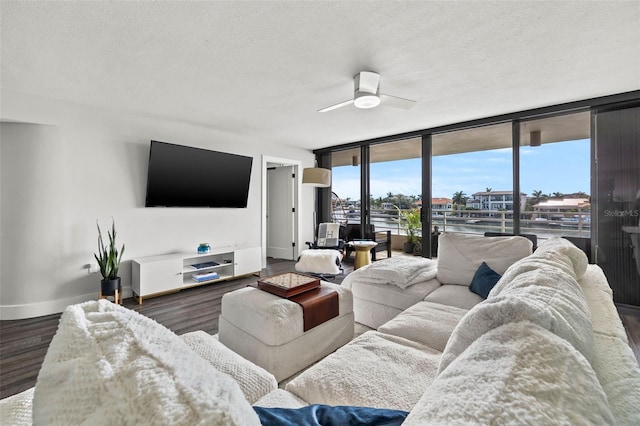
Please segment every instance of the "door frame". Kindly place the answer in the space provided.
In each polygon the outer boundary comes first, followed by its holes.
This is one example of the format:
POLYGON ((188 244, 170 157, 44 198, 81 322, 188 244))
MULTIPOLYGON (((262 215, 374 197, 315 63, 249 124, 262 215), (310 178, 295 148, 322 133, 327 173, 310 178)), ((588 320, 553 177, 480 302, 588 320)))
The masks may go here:
POLYGON ((302 161, 289 159, 262 155, 262 178, 261 201, 261 224, 262 268, 266 268, 267 236, 267 168, 273 165, 284 166, 292 166, 296 177, 294 184, 293 204, 295 209, 294 216, 294 227, 293 236, 295 245, 293 253, 295 258, 299 257, 300 246, 299 237, 301 233, 299 216, 300 208, 301 179, 299 178, 302 167, 302 161))

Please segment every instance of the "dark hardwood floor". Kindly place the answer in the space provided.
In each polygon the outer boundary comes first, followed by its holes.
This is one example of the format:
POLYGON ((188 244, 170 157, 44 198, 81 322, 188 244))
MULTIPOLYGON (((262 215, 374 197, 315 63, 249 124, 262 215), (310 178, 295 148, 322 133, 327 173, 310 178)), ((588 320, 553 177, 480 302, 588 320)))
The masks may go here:
POLYGON ((624 326, 632 349, 636 358, 640 362, 640 307, 625 305, 617 305, 618 312, 624 326))
MULTIPOLYGON (((22 320, 0 321, 0 399, 25 390, 35 385, 38 373, 50 342, 57 329, 60 313, 47 316, 22 320)), ((254 275, 235 280, 186 289, 182 291, 144 300, 142 305, 138 305, 134 299, 127 299, 123 302, 125 306, 155 320, 178 334, 199 330, 203 330, 211 334, 218 333, 218 318, 221 308, 221 298, 224 293, 247 286, 258 279, 254 275)), ((640 361, 640 308, 629 306, 619 306, 618 309, 636 357, 640 361)), ((264 277, 292 271, 294 262, 290 261, 269 259, 267 267, 260 274, 264 277)), ((353 270, 353 264, 346 261, 344 265, 346 274, 353 270)), ((340 282, 344 276, 337 276, 334 282, 340 282)))

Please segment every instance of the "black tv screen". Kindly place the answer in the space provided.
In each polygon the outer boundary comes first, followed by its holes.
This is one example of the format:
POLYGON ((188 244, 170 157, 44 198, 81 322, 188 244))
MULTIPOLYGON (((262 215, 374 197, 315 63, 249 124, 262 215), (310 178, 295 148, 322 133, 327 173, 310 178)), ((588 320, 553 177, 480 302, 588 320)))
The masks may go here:
POLYGON ((244 156, 155 141, 151 141, 145 207, 217 207, 246 208, 248 195, 253 158, 244 156))

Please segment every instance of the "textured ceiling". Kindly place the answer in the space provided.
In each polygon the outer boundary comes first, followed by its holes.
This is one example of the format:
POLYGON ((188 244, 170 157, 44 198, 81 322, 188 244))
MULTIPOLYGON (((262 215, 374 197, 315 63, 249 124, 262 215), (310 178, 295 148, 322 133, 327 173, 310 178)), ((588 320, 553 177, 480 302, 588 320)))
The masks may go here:
POLYGON ((239 136, 312 148, 323 147, 571 101, 640 89, 640 2, 390 2, 1 2, 1 88, 148 116, 192 123, 239 136), (380 91, 419 101, 411 110, 380 107, 369 111, 348 107, 321 114, 317 109, 351 98, 353 87, 352 76, 363 69, 381 73, 380 91))

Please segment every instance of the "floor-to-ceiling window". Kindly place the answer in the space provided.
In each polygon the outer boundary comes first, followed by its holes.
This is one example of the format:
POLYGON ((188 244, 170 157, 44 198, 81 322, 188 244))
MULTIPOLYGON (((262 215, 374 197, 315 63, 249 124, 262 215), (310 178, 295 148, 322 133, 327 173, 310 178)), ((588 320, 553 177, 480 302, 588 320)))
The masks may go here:
POLYGON ((591 195, 591 169, 590 112, 583 112, 527 121, 520 123, 520 190, 527 195, 521 206, 520 219, 520 232, 535 234, 541 239, 557 236, 567 237, 583 247, 587 247, 591 232, 591 195))
MULTIPOLYGON (((372 222, 373 215, 367 216, 360 207, 361 194, 371 194, 364 204, 371 206, 371 212, 403 197, 393 197, 398 194, 407 196, 418 203, 427 195, 431 204, 422 205, 429 214, 422 214, 425 233, 435 225, 449 232, 536 234, 539 240, 554 236, 563 236, 573 241, 605 269, 620 303, 638 304, 637 277, 629 271, 640 264, 635 236, 638 228, 632 220, 637 217, 638 183, 632 183, 640 162, 637 150, 637 109, 640 102, 640 92, 636 91, 426 129, 315 151, 319 164, 334 170, 333 190, 340 200, 347 200, 347 220, 372 222), (384 164, 376 164, 375 156, 398 141, 422 140, 422 194, 405 189, 383 191, 395 175, 384 170, 384 164), (613 244, 607 244, 613 233, 609 227, 613 222, 618 233, 613 244), (626 115, 619 113, 607 122, 609 111, 634 111, 626 115), (614 258, 628 266, 612 268, 614 258), (624 222, 621 228, 616 221, 624 222)), ((389 162, 400 164, 400 158, 389 162)))
MULTIPOLYGON (((409 243, 421 243, 421 236, 420 209, 422 205, 422 151, 420 138, 410 138, 408 139, 370 146, 370 183, 369 187, 370 209, 370 223, 375 227, 375 231, 385 231, 390 230, 392 235, 393 247, 404 250, 404 242, 409 237, 409 243)), ((415 247, 411 244, 405 250, 413 252, 415 247)))
POLYGON ((432 216, 432 225, 438 227, 438 232, 454 232, 477 233, 493 232, 508 233, 513 232, 513 218, 514 198, 524 196, 514 194, 513 190, 512 131, 510 122, 486 126, 432 135, 432 178, 431 182, 432 194, 431 206, 432 216))
POLYGON ((361 193, 361 178, 360 180, 361 169, 360 148, 354 148, 350 149, 331 152, 332 185, 331 210, 331 220, 345 225, 349 223, 360 223, 361 193))
MULTIPOLYGON (((590 111, 581 112, 516 122, 520 148, 517 154, 519 167, 514 171, 514 138, 512 121, 432 134, 431 139, 431 175, 424 178, 430 179, 432 195, 430 202, 431 230, 437 227, 437 232, 494 233, 514 233, 517 225, 520 234, 535 234, 540 239, 556 236, 568 237, 585 247, 590 244, 591 226, 590 201, 590 111), (519 190, 515 189, 514 172, 518 178, 519 190), (513 213, 517 205, 520 215, 513 213)), ((370 209, 368 221, 381 230, 389 229, 396 235, 407 235, 407 213, 422 207, 422 138, 414 137, 396 141, 372 144, 369 148, 369 197, 370 209)), ((361 146, 332 152, 333 187, 332 220, 359 224, 361 217, 361 146)))

